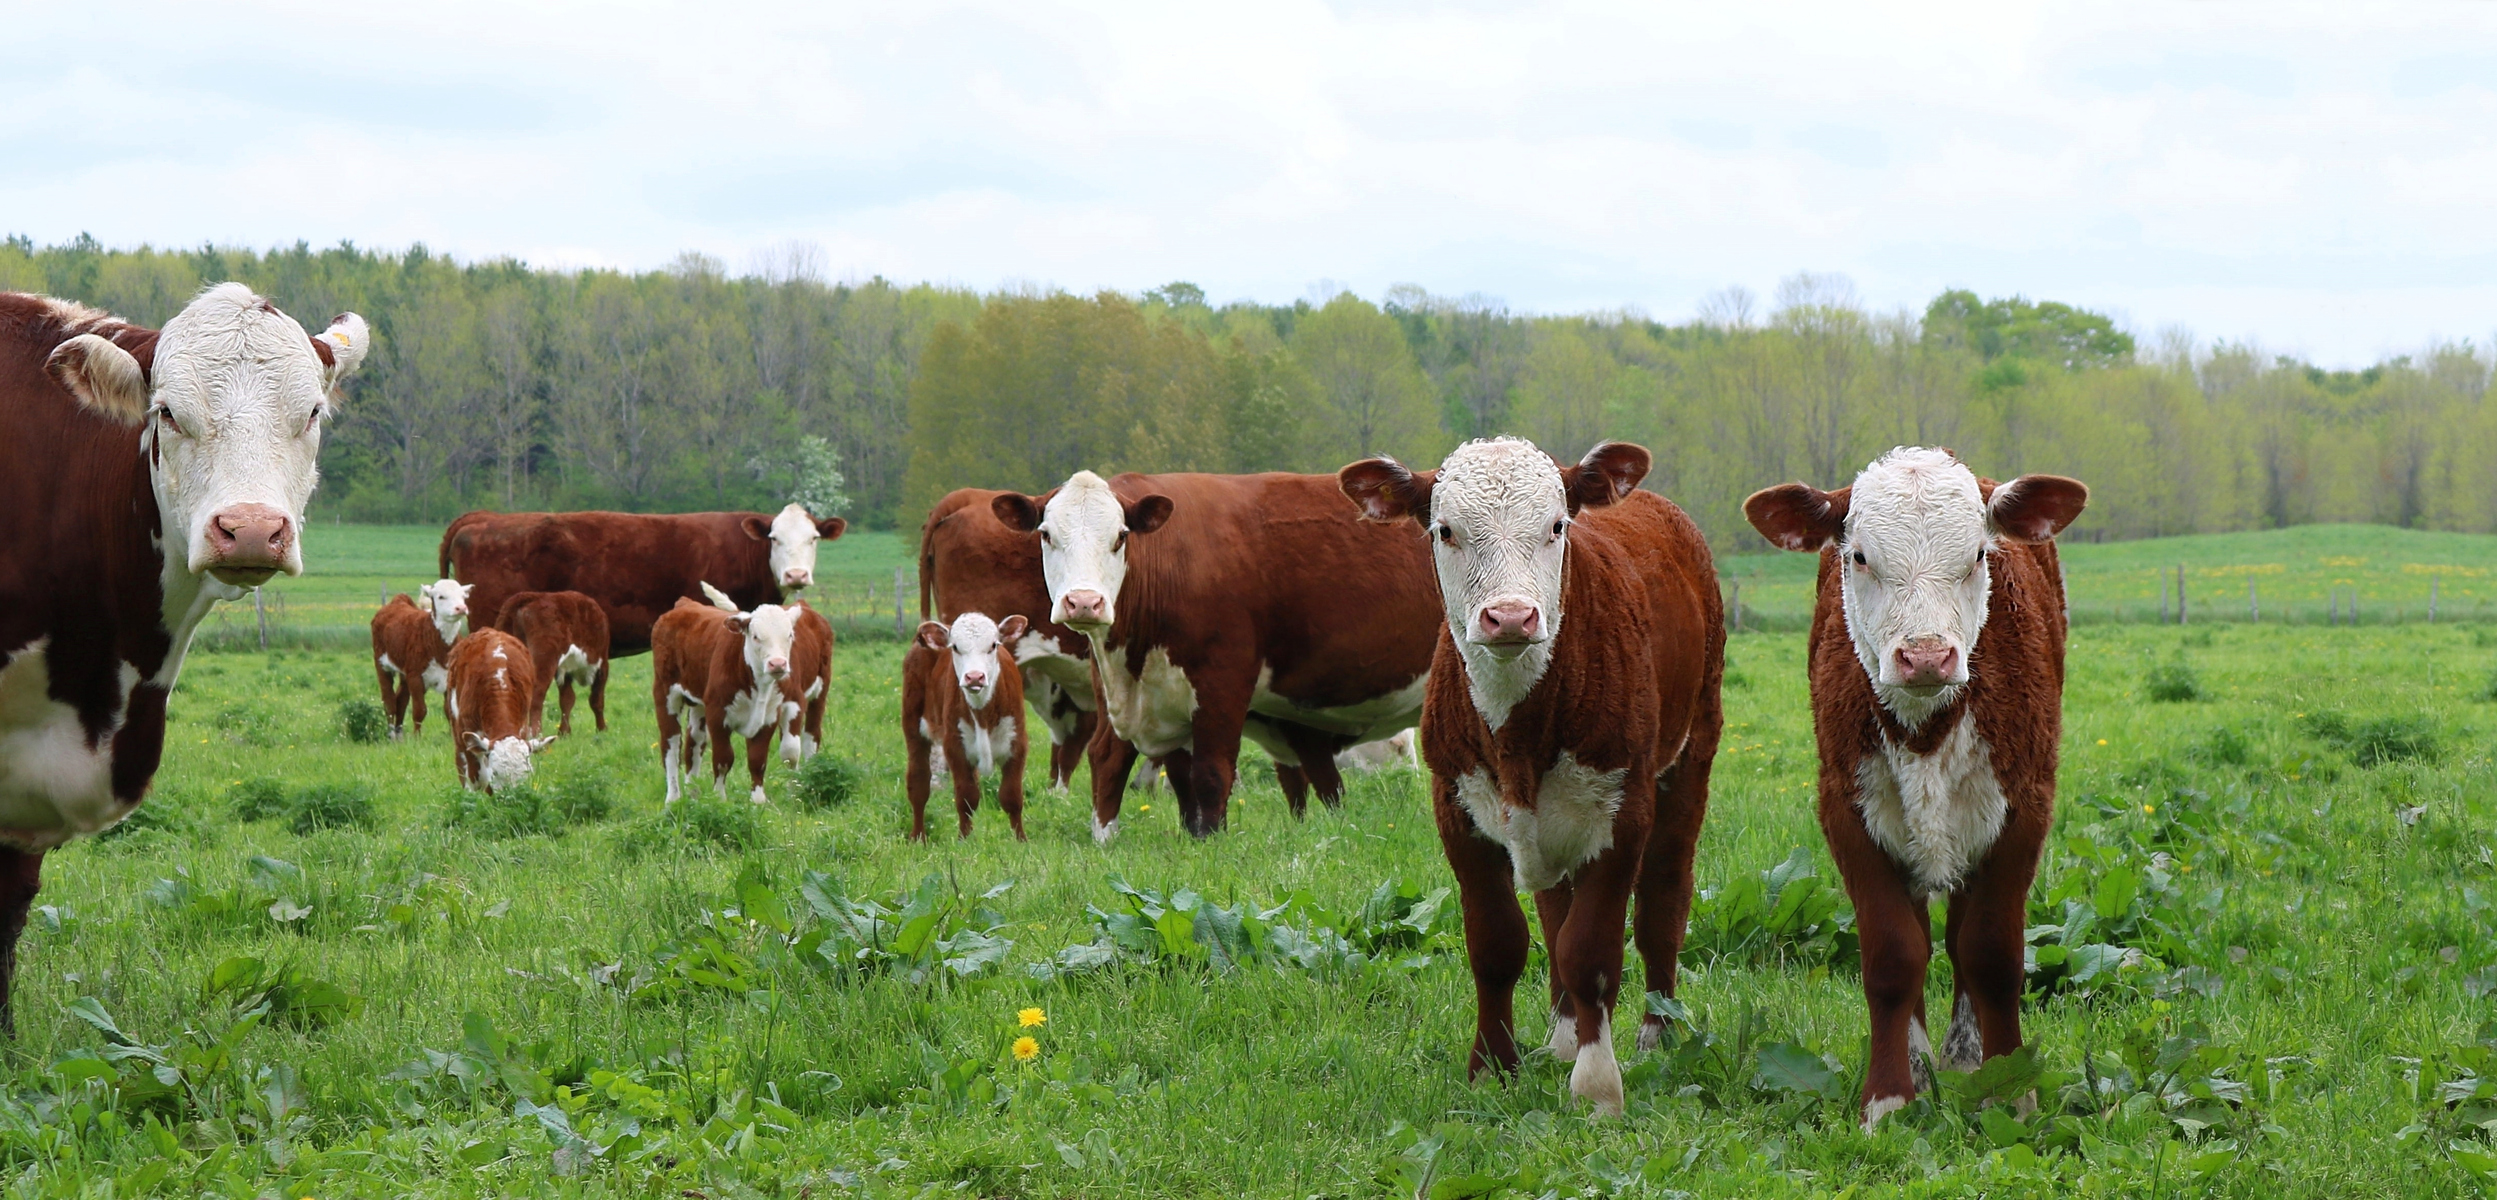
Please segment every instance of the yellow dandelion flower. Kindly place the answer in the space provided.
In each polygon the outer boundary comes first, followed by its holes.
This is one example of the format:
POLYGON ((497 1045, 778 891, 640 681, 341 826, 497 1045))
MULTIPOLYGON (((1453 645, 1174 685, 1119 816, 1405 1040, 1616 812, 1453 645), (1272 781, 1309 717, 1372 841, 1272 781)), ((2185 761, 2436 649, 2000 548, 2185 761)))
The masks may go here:
POLYGON ((2097 739, 2096 745, 2101 746, 2109 745, 2107 739, 2097 739))
POLYGON ((1018 1014, 1018 1023, 1020 1027, 1027 1028, 1036 1027, 1045 1024, 1047 1018, 1044 1010, 1039 1007, 1028 1007, 1020 1010, 1018 1014))
POLYGON ((1149 803, 1141 806, 1140 811, 1149 813, 1152 807, 1149 803))
POLYGON ((1030 1036, 1018 1037, 1012 1045, 1012 1053, 1017 1060, 1028 1061, 1037 1057, 1040 1052, 1040 1046, 1036 1039, 1030 1036))
POLYGON ((2142 805, 2142 810, 2145 814, 2154 813, 2156 805, 2152 804, 2146 803, 2142 805))

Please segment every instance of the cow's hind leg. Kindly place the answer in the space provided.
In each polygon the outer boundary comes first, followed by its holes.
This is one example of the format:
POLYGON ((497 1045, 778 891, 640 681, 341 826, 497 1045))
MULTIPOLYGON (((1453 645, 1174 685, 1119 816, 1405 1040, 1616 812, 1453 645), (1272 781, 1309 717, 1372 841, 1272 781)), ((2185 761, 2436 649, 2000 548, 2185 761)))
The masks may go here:
POLYGON ((1116 834, 1123 800, 1137 756, 1137 749, 1116 734, 1108 721, 1096 724, 1094 736, 1087 747, 1093 795, 1093 837, 1097 844, 1106 845, 1116 834))
POLYGON ((1285 796, 1290 815, 1298 820, 1305 817, 1308 788, 1308 778, 1299 766, 1287 764, 1278 761, 1273 763, 1278 783, 1285 796))
POLYGON ((609 662, 603 658, 597 665, 590 688, 589 701, 597 731, 602 733, 607 731, 608 725, 605 710, 605 694, 609 676, 609 662))
POLYGON ((16 1036, 13 1001, 19 942, 28 917, 31 904, 40 888, 40 869, 44 854, 0 847, 0 1034, 12 1039, 16 1036))
MULTIPOLYGON (((1632 935, 1645 965, 1647 992, 1669 998, 1676 994, 1679 956, 1685 940, 1694 887, 1693 863, 1706 809, 1711 761, 1685 759, 1658 780, 1655 816, 1639 880, 1632 935)), ((1638 1036, 1638 1048, 1648 1051, 1660 1045, 1665 1021, 1650 1012, 1643 1017, 1638 1036)))

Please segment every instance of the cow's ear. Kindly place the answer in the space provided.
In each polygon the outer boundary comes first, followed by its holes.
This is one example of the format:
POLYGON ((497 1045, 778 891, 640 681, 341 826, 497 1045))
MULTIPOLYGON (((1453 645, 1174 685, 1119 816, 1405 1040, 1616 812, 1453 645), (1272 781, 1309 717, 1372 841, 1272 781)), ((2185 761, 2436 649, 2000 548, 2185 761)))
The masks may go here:
POLYGON ((528 749, 531 754, 535 754, 541 752, 556 741, 555 737, 550 736, 530 740, 527 744, 528 749))
POLYGON ((417 607, 422 611, 428 614, 432 613, 434 606, 434 595, 431 589, 427 588, 419 591, 414 600, 417 607))
POLYGON ((1987 504, 1988 523, 1997 535, 2015 542, 2037 543, 2050 541, 2082 513, 2088 500, 2088 488, 2079 481, 2058 475, 2025 475, 1995 487, 1987 504))
POLYGON ((917 639, 920 644, 931 650, 940 651, 947 649, 949 644, 949 629, 944 623, 931 620, 922 622, 917 631, 917 639))
POLYGON ((1594 447, 1576 466, 1561 469, 1569 510, 1574 514, 1583 507, 1607 507, 1629 494, 1648 473, 1652 464, 1652 456, 1646 448, 1627 442, 1607 442, 1594 447))
POLYGON ((1158 493, 1147 495, 1133 501, 1122 500, 1125 517, 1125 529, 1132 534, 1150 533, 1161 527, 1169 518, 1174 508, 1173 501, 1167 496, 1158 493))
POLYGON ((1381 456, 1349 464, 1338 472, 1339 489, 1360 508, 1363 519, 1385 523, 1409 517, 1418 523, 1427 524, 1430 510, 1430 495, 1435 482, 1435 472, 1414 472, 1392 458, 1381 456))
POLYGON ((52 350, 45 364, 47 374, 89 410, 127 427, 143 422, 149 403, 149 386, 144 372, 131 353, 95 334, 83 334, 64 341, 52 350))
POLYGON ((316 351, 324 363, 324 386, 334 391, 347 375, 355 371, 364 359, 371 343, 369 327, 360 315, 350 312, 338 315, 322 333, 312 337, 316 351))
POLYGON ((1823 492, 1799 481, 1754 492, 1744 503, 1744 514, 1756 530, 1774 546, 1792 551, 1815 552, 1837 541, 1843 534, 1851 489, 1823 492))
POLYGON ((462 735, 462 744, 471 751, 482 753, 488 750, 491 744, 482 734, 472 730, 462 735))
POLYGON ((768 541, 770 537, 770 524, 760 516, 748 515, 740 520, 740 527, 749 538, 760 541, 768 541))
POLYGON ((745 634, 749 625, 749 620, 747 614, 739 613, 724 617, 724 626, 732 632, 741 636, 745 634))
POLYGON ((844 518, 830 517, 816 523, 816 529, 820 539, 827 541, 839 539, 846 531, 847 523, 844 518))
POLYGON ((1005 526, 1018 532, 1029 533, 1037 531, 1043 519, 1043 514, 1049 498, 1054 495, 1054 490, 1037 497, 1008 492, 997 496, 991 500, 992 513, 1005 526))
POLYGON ((1010 616, 999 624, 999 635, 1001 643, 1009 644, 1021 638, 1028 629, 1029 623, 1027 618, 1019 614, 1010 616))

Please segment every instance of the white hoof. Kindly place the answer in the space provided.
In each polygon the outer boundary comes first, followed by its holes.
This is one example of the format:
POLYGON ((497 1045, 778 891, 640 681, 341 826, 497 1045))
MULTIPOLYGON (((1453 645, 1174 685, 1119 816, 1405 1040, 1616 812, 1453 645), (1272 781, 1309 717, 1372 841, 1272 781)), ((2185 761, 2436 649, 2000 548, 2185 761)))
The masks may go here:
POLYGON ((1620 1116, 1625 1109, 1623 1081, 1611 1043, 1611 1034, 1608 1021, 1594 1040, 1579 1047, 1571 1076, 1570 1087, 1572 1094, 1591 1102, 1598 1117, 1620 1116))
POLYGON ((1908 1101, 1906 1097, 1880 1097, 1868 1102, 1864 1109, 1863 1128, 1870 1133, 1882 1118, 1905 1107, 1908 1101))
POLYGON ((1097 846, 1107 846, 1118 833, 1119 823, 1115 820, 1104 823, 1095 818, 1092 827, 1093 837, 1097 846))
POLYGON ((751 802, 757 805, 763 805, 769 803, 765 788, 757 786, 752 789, 751 802))

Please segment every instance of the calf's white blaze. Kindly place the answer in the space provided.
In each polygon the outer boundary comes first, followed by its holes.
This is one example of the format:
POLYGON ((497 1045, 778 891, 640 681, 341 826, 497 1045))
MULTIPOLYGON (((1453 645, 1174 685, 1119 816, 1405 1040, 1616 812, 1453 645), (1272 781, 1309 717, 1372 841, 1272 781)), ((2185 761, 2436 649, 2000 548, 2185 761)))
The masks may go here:
POLYGON ((1839 551, 1844 615, 1854 649, 1881 702, 1911 728, 1952 702, 1968 679, 1969 662, 1986 619, 1990 576, 1985 554, 1994 542, 1988 514, 1973 473, 1944 450, 1902 447, 1869 464, 1853 483, 1839 551), (1941 688, 1907 688, 1898 653, 1912 639, 1937 639, 1956 654, 1941 688))
POLYGON ((1561 591, 1569 512, 1559 473, 1550 457, 1522 439, 1500 438, 1469 443, 1448 456, 1439 469, 1430 498, 1429 534, 1447 622, 1467 668, 1469 692, 1487 725, 1496 731, 1549 669, 1551 647, 1562 626, 1561 591), (1480 641, 1482 613, 1493 605, 1528 604, 1539 614, 1539 627, 1522 643, 1491 644, 1480 641))
POLYGON ((1103 629, 1115 623, 1117 601, 1128 570, 1125 542, 1126 518, 1124 507, 1108 483, 1089 470, 1078 470, 1047 502, 1040 526, 1044 578, 1052 602, 1051 621, 1063 624, 1066 619, 1065 597, 1070 591, 1089 590, 1103 597, 1103 629))

